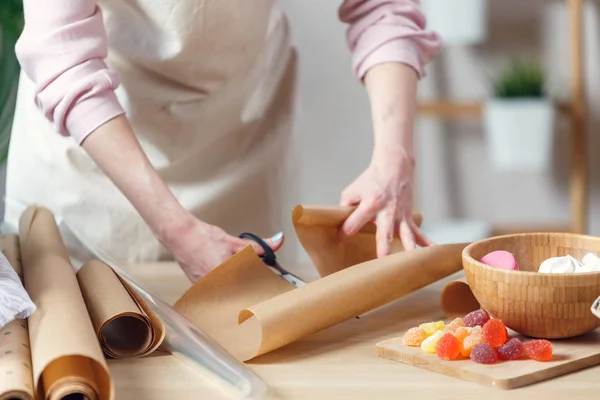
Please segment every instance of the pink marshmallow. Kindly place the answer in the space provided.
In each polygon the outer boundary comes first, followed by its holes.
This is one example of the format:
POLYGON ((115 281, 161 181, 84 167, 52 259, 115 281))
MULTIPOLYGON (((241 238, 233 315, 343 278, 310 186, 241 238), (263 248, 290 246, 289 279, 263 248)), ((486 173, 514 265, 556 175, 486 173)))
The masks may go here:
POLYGON ((519 267, 515 258, 513 254, 507 251, 502 250, 498 250, 487 254, 481 260, 481 262, 487 265, 498 268, 502 269, 511 270, 519 270, 519 267))

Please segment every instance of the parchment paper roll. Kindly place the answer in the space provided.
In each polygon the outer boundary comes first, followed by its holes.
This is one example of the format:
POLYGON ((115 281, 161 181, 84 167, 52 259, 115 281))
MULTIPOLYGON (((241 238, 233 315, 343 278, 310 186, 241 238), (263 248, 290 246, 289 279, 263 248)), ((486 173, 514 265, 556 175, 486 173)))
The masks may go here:
POLYGON ((379 259, 371 260, 334 273, 300 288, 296 289, 272 272, 249 247, 234 256, 200 280, 186 292, 174 307, 194 324, 220 342, 224 347, 241 360, 248 360, 288 344, 303 337, 364 313, 404 296, 454 273, 462 269, 461 253, 466 244, 436 246, 398 253, 379 259))
POLYGON ((440 300, 442 309, 445 314, 448 318, 462 317, 471 312, 480 308, 480 305, 473 294, 465 278, 462 278, 448 283, 442 291, 440 300))
POLYGON ((35 394, 41 399, 56 400, 69 396, 91 400, 105 400, 114 398, 114 390, 107 366, 98 342, 67 252, 52 214, 49 210, 41 207, 30 207, 21 215, 19 227, 22 263, 25 286, 38 309, 29 319, 30 336, 35 394))
MULTIPOLYGON (((341 240, 338 236, 338 230, 346 219, 357 207, 311 206, 297 206, 292 212, 292 219, 296 233, 300 242, 312 261, 320 276, 326 276, 348 267, 376 258, 376 225, 370 221, 355 235, 341 240)), ((403 250, 403 246, 396 236, 392 245, 392 254, 403 250)), ((413 216, 416 225, 420 226, 422 222, 422 215, 416 211, 413 216)))
POLYGON ((165 328, 162 322, 139 296, 122 280, 117 275, 110 266, 98 260, 90 260, 76 273, 84 299, 101 346, 105 354, 113 358, 140 357, 150 354, 162 343, 165 335, 165 328))
MULTIPOLYGON (((12 321, 0 331, 0 400, 33 400, 33 379, 31 363, 31 354, 30 350, 28 324, 26 319, 12 321)), ((22 280, 22 272, 19 247, 18 236, 11 234, 2 234, 0 238, 0 249, 22 280)))

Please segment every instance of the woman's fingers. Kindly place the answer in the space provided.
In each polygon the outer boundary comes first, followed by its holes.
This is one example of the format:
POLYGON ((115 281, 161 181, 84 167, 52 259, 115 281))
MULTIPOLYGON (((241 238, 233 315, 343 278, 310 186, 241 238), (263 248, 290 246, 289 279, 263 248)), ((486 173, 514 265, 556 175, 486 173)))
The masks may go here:
MULTIPOLYGON (((234 253, 238 252, 247 246, 251 245, 256 254, 260 256, 264 255, 265 253, 264 249, 255 241, 248 239, 235 238, 231 237, 234 241, 234 253)), ((281 231, 270 238, 263 238, 263 240, 273 251, 277 251, 283 245, 284 241, 284 236, 281 231)))
POLYGON ((399 233, 400 239, 405 250, 413 250, 415 247, 415 237, 411 228, 409 224, 406 219, 407 218, 402 218, 399 225, 399 233))
POLYGON ((395 215, 393 211, 388 210, 384 210, 377 214, 376 221, 377 230, 376 233, 376 241, 377 257, 380 258, 389 255, 391 248, 391 244, 394 238, 395 220, 395 215))
POLYGON ((378 209, 375 199, 370 201, 362 201, 344 222, 340 230, 341 235, 351 236, 357 233, 362 227, 373 219, 377 215, 378 209))
POLYGON ((422 247, 425 247, 430 246, 435 244, 418 228, 414 222, 411 217, 409 220, 409 225, 414 235, 416 244, 422 247))

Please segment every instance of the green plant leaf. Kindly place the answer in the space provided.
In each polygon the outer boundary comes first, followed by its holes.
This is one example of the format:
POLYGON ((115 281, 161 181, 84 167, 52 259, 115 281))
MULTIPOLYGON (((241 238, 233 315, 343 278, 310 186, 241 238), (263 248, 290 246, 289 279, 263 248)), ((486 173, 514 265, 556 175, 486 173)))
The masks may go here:
POLYGON ((529 60, 513 60, 501 70, 499 76, 493 83, 493 88, 494 96, 498 98, 539 98, 545 96, 544 85, 545 87, 545 75, 543 69, 537 61, 529 60))

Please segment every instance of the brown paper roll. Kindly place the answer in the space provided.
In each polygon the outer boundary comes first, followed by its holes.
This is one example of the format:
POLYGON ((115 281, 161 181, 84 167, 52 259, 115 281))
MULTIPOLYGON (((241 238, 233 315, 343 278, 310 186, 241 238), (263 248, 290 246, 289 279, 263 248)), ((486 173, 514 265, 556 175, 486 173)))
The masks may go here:
POLYGON ((105 400, 114 398, 114 390, 107 366, 98 342, 67 252, 52 214, 49 210, 41 207, 29 207, 20 218, 19 228, 22 263, 25 286, 32 300, 37 306, 37 310, 29 319, 30 336, 35 393, 40 399, 58 400, 71 395, 89 399, 105 400))
POLYGON ((379 307, 463 269, 461 255, 464 244, 436 246, 398 253, 380 259, 376 259, 353 266, 296 289, 272 272, 249 247, 234 256, 191 287, 174 306, 177 311, 214 338, 239 359, 248 360, 288 344, 303 337, 379 307))
POLYGON ((102 349, 106 355, 113 358, 142 357, 151 353, 159 347, 165 337, 165 327, 163 323, 148 306, 127 283, 120 279, 110 266, 98 260, 90 260, 77 273, 77 278, 88 310, 102 349))
MULTIPOLYGON (((14 320, 0 330, 0 400, 33 400, 33 377, 31 365, 31 357, 28 326, 27 320, 14 320)), ((16 272, 22 279, 22 274, 18 236, 11 234, 2 234, 0 238, 0 249, 16 272)))
MULTIPOLYGON (((351 237, 340 239, 338 235, 338 230, 349 215, 354 211, 355 207, 315 206, 297 206, 292 212, 292 219, 296 233, 300 242, 312 261, 318 272, 323 277, 341 270, 350 266, 376 258, 376 225, 371 222, 367 223, 357 234, 351 237)), ((403 247, 400 241, 396 236, 392 245, 392 253, 403 251, 403 247)), ((412 218, 419 227, 422 222, 422 214, 415 212, 412 218)))
POLYGON ((443 311, 448 318, 462 317, 471 312, 480 308, 480 305, 473 294, 465 278, 461 278, 447 284, 444 288, 441 294, 441 306, 443 311))

